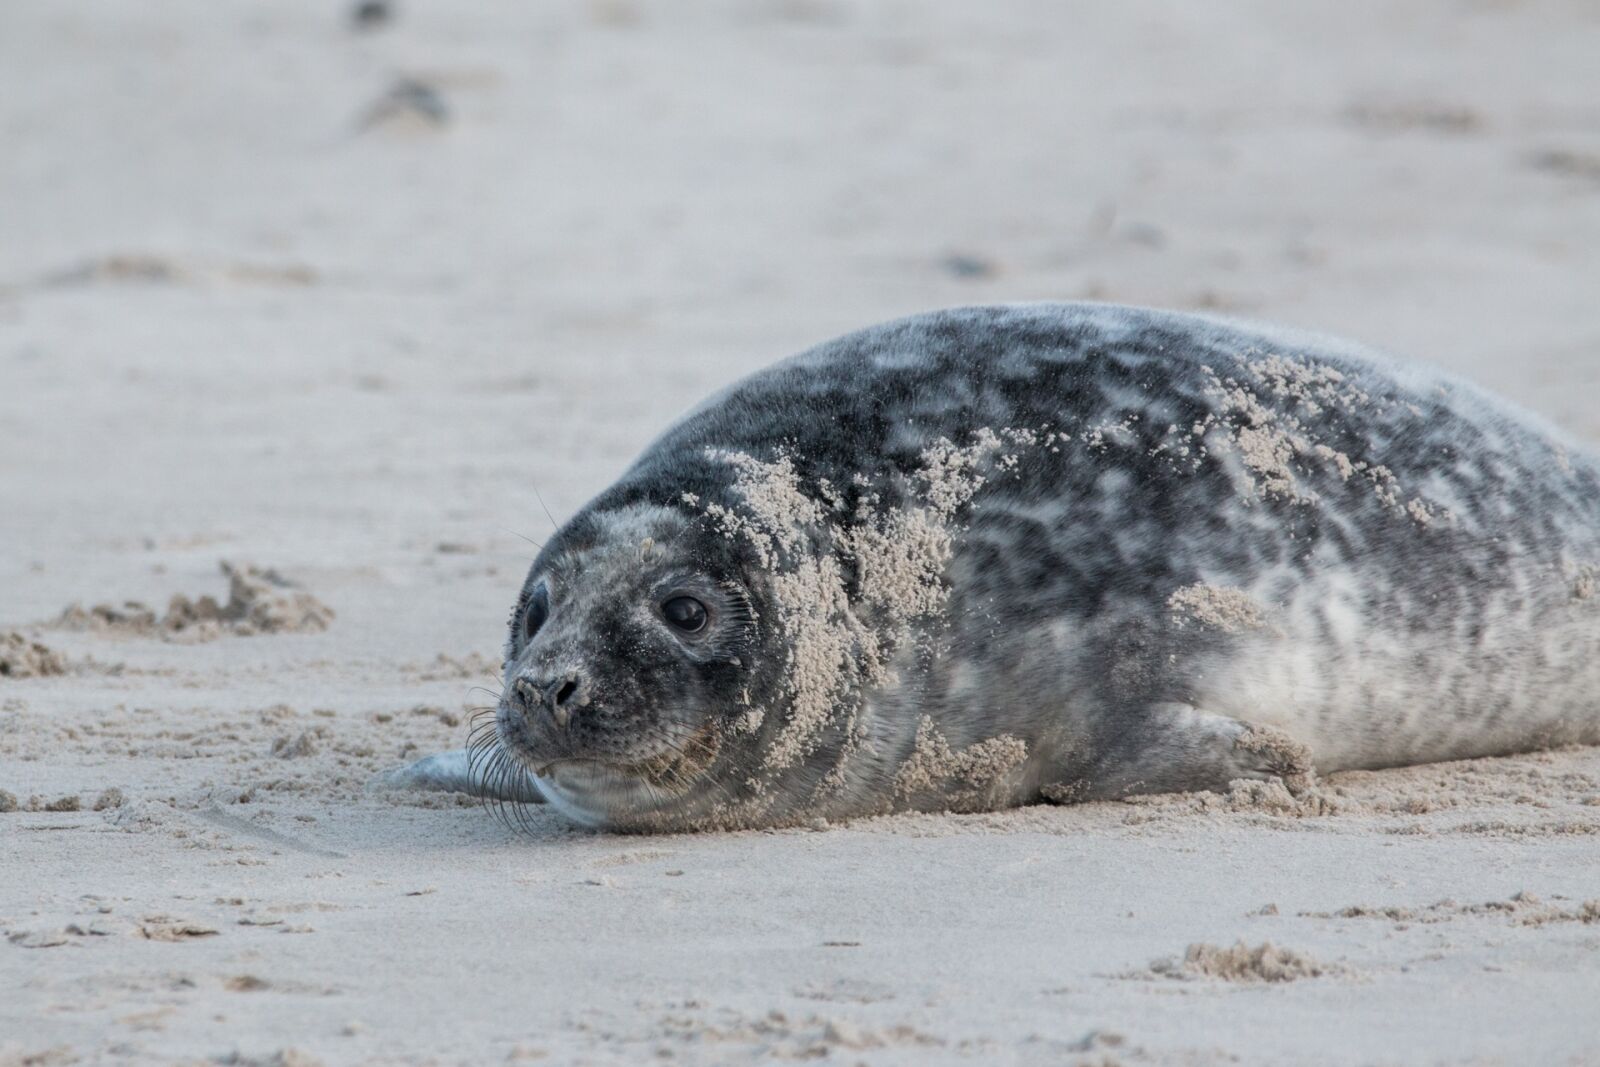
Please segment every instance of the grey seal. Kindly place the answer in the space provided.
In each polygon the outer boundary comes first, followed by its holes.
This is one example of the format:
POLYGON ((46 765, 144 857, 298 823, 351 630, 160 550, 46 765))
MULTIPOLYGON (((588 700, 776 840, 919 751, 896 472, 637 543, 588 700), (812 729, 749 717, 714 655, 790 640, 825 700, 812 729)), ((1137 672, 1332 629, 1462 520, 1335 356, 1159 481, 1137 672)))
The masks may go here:
POLYGON ((1299 789, 1311 775, 1600 742, 1600 461, 1591 450, 1468 383, 1345 342, 1215 317, 1092 304, 1029 304, 945 310, 883 324, 824 344, 735 384, 676 423, 550 539, 530 569, 511 619, 502 699, 468 746, 391 773, 391 785, 459 789, 511 803, 544 800, 578 822, 623 831, 771 826, 909 810, 985 811, 1018 805, 1226 787, 1232 780, 1278 778, 1299 789))

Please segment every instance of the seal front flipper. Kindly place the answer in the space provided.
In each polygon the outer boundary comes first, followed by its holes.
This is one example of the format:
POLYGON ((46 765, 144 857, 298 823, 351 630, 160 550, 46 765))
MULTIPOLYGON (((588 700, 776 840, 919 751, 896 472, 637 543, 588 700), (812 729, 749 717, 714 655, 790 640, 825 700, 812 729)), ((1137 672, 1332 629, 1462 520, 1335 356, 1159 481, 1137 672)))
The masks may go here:
POLYGON ((1082 780, 1043 788, 1044 799, 1056 801, 1114 799, 1132 795, 1208 790, 1226 791, 1230 782, 1239 779, 1281 779, 1290 793, 1298 796, 1313 789, 1315 774, 1310 749, 1278 729, 1246 722, 1179 703, 1155 704, 1131 721, 1084 773, 1082 780))
POLYGON ((458 792, 489 799, 526 803, 543 803, 545 798, 538 790, 531 775, 524 771, 507 769, 503 763, 471 760, 468 750, 462 749, 432 755, 379 775, 371 784, 378 789, 458 792))

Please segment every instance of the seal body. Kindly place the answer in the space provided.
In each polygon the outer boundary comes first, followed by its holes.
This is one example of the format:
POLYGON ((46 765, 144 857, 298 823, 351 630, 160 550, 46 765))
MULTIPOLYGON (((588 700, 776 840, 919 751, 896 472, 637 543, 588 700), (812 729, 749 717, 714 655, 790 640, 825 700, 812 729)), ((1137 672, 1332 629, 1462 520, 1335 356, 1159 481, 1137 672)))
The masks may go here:
POLYGON ((1225 786, 1229 781, 1434 761, 1600 741, 1600 469, 1594 453, 1467 383, 1345 343, 1222 319, 1101 305, 1045 304, 957 309, 891 322, 820 346, 736 384, 673 426, 550 541, 527 577, 507 653, 506 696, 472 757, 401 775, 404 784, 451 785, 522 800, 536 792, 581 822, 630 830, 766 825, 903 810, 969 810, 1225 786), (701 607, 702 631, 681 631, 684 597, 701 607))

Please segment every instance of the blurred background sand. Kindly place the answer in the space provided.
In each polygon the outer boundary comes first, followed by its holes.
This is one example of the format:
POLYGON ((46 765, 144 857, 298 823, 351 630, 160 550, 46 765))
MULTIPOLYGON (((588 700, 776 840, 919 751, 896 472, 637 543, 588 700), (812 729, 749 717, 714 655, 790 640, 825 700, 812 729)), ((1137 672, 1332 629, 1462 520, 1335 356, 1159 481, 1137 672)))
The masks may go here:
POLYGON ((653 433, 720 384, 828 336, 895 315, 966 302, 1077 298, 1229 311, 1348 335, 1464 373, 1594 440, 1600 433, 1600 10, 1588 2, 967 4, 956 0, 476 3, 329 4, 5 0, 0 23, 0 623, 59 654, 65 673, 0 680, 0 784, 23 808, 0 819, 0 1062, 746 1062, 761 1055, 847 1062, 1583 1063, 1600 1061, 1600 928, 1582 907, 1600 895, 1600 757, 1582 751, 1353 779, 1346 813, 1312 818, 1220 800, 882 821, 824 832, 633 840, 576 833, 541 812, 528 839, 453 801, 390 801, 361 792, 373 770, 461 740, 463 716, 493 682, 505 615, 538 538, 612 479, 653 433), (180 641, 51 625, 67 605, 226 594, 219 558, 276 567, 338 613, 327 631, 180 641), (1282 983, 1163 977, 1151 963, 1238 940, 1282 943, 1320 972, 1282 983))

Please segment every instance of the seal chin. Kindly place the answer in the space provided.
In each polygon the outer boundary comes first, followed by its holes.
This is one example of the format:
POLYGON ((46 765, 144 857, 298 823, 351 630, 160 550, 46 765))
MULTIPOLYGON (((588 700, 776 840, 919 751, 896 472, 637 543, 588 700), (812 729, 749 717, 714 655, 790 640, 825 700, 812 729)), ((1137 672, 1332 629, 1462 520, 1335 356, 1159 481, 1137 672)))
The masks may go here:
POLYGON ((635 769, 590 759, 566 759, 543 765, 534 774, 535 781, 551 806, 573 820, 590 827, 612 827, 627 821, 629 816, 660 809, 664 801, 663 791, 635 769))
POLYGON ((704 780, 722 745, 714 724, 708 722, 681 744, 659 743, 646 750, 649 754, 631 753, 629 758, 605 758, 568 752, 540 752, 519 730, 501 727, 498 740, 502 750, 523 767, 552 808, 586 826, 619 829, 649 825, 667 826, 703 805, 704 780))

